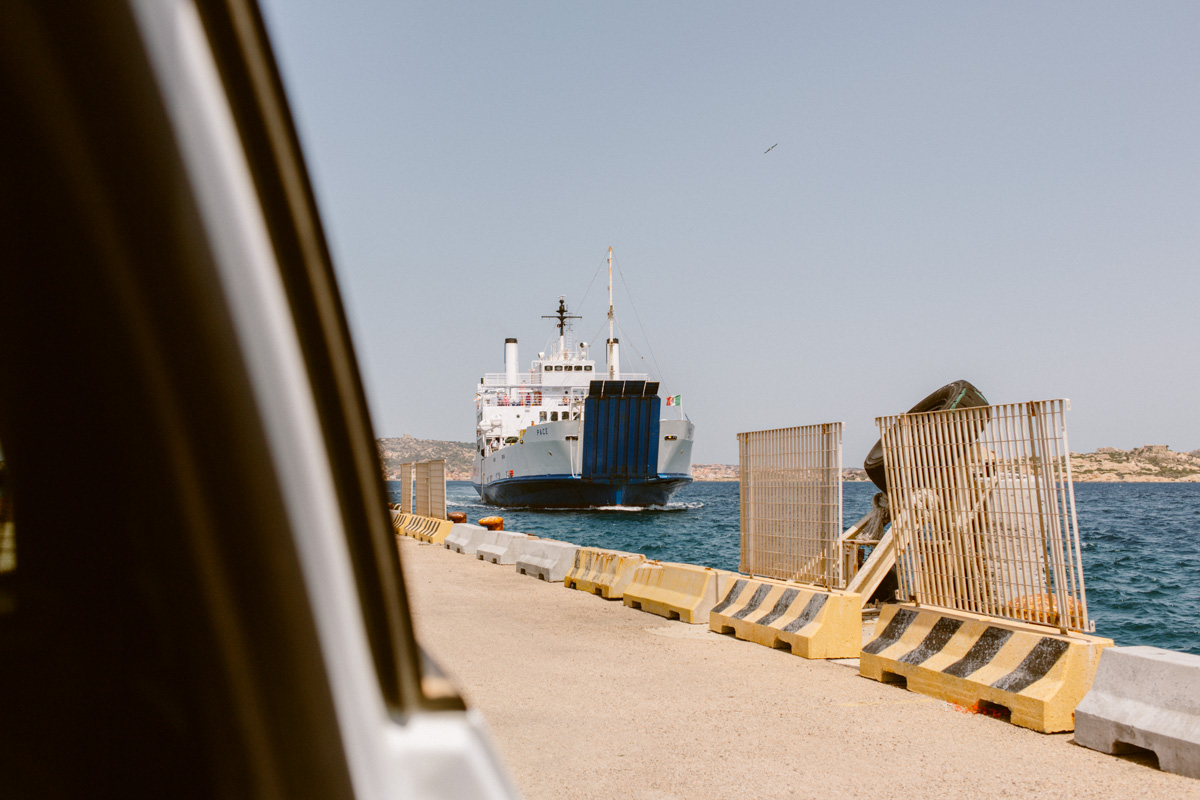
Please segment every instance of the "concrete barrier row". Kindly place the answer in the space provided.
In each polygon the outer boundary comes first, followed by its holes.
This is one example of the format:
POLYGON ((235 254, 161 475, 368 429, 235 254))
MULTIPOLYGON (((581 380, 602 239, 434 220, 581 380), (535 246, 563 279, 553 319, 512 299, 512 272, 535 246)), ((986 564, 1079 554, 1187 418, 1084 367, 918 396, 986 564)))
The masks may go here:
POLYGON ((729 572, 694 565, 653 561, 647 561, 638 567, 623 594, 623 601, 626 606, 692 624, 708 623, 709 613, 720 600, 729 572))
POLYGON ((523 533, 504 531, 491 531, 495 536, 494 540, 482 543, 476 548, 477 558, 494 564, 510 565, 515 563, 516 559, 523 553, 525 545, 531 537, 523 533))
POLYGON ((390 513, 392 526, 396 533, 400 535, 411 535, 408 530, 409 520, 413 515, 393 510, 390 513))
MULTIPOLYGON (((396 531, 496 564, 513 565, 517 572, 611 599, 623 599, 626 606, 691 624, 708 624, 711 630, 811 658, 859 658, 861 675, 957 704, 1006 716, 1013 724, 1044 732, 1071 731, 1075 726, 1075 711, 1092 684, 1102 654, 1112 646, 1111 640, 1079 634, 1056 635, 1039 626, 907 604, 884 605, 873 641, 861 646, 861 597, 855 593, 752 577, 694 565, 646 560, 643 555, 578 546, 518 533, 391 512, 396 531)), ((1200 715, 1200 700, 1192 704, 1165 696, 1158 708, 1146 709, 1146 679, 1125 677, 1099 681, 1095 698, 1079 708, 1080 720, 1094 728, 1077 736, 1080 743, 1108 753, 1135 746, 1156 751, 1164 769, 1200 777, 1200 733, 1186 726, 1200 715)), ((1162 685, 1187 685, 1193 696, 1200 696, 1200 677, 1182 679, 1172 674, 1162 685)), ((1174 666, 1155 663, 1152 668, 1169 672, 1174 666)), ((1164 662, 1181 655, 1162 650, 1164 662)), ((1200 676, 1200 656, 1193 658, 1196 675, 1200 676)), ((1134 668, 1114 666, 1112 671, 1129 673, 1134 668)))
POLYGON ((555 583, 562 582, 574 562, 576 552, 581 548, 575 545, 558 541, 538 538, 529 540, 524 544, 521 554, 514 561, 517 572, 555 583))
POLYGON ((462 554, 475 555, 478 559, 497 564, 513 564, 517 572, 551 582, 562 582, 574 562, 576 552, 580 549, 577 545, 531 536, 517 532, 490 530, 481 526, 462 523, 454 523, 441 541, 445 548, 462 554))
POLYGON ((717 633, 732 634, 741 639, 780 649, 790 649, 793 654, 812 659, 850 658, 858 655, 862 645, 861 598, 859 594, 788 582, 734 576, 720 601, 709 614, 709 628, 717 633))
POLYGON ((580 548, 576 551, 573 565, 564 578, 564 585, 569 588, 592 593, 607 599, 622 599, 626 588, 631 584, 638 567, 647 561, 644 555, 593 548, 580 548))
POLYGON ((454 523, 447 520, 402 513, 392 510, 391 515, 392 527, 399 533, 432 544, 441 544, 452 530, 454 523))
POLYGON ((1154 752, 1161 770, 1200 779, 1200 656, 1146 646, 1110 647, 1103 651, 1091 689, 1075 711, 1075 740, 1077 744, 1108 754, 1123 754, 1145 750, 1154 752))
POLYGON ((905 604, 883 606, 874 637, 860 652, 860 675, 884 682, 903 684, 910 690, 970 708, 994 711, 1017 725, 1044 733, 1074 730, 1074 711, 1092 684, 1103 649, 1112 646, 1112 640, 1080 634, 1062 635, 1048 634, 1045 628, 959 612, 953 613, 905 604))
POLYGON ((451 532, 446 538, 443 543, 444 548, 462 554, 475 555, 479 545, 485 543, 491 543, 495 541, 495 533, 481 526, 463 523, 455 523, 451 532))

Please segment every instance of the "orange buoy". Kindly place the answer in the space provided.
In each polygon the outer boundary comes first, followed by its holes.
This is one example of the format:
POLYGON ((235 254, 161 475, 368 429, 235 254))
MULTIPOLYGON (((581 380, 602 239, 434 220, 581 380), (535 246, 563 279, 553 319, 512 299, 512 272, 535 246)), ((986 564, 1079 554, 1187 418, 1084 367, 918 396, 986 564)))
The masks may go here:
POLYGON ((451 512, 447 515, 449 520, 455 523, 465 523, 467 519, 467 516, 465 512, 451 512))
POLYGON ((503 531, 503 518, 498 516, 490 516, 479 519, 479 524, 489 530, 498 531, 503 531))

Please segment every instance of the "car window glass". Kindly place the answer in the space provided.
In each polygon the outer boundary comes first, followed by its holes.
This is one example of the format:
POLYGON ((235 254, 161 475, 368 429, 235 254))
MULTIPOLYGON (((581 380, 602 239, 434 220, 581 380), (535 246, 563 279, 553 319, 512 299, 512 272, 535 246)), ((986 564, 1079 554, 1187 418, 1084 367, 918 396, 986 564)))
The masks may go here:
MULTIPOLYGON (((15 528, 12 517, 12 501, 9 485, 9 474, 1 443, 0 445, 0 575, 6 575, 15 572, 17 563, 17 558, 15 528)), ((0 614, 5 611, 3 601, 0 597, 0 614)))

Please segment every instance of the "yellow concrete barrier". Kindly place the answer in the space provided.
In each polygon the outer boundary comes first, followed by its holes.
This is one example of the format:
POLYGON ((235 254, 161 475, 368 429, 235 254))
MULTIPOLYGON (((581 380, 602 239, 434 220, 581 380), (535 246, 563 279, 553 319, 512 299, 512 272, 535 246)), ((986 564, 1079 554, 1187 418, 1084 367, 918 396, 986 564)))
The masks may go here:
POLYGON ((432 530, 422 536, 422 540, 434 545, 441 546, 448 535, 452 532, 454 523, 449 520, 433 520, 432 530))
POLYGON ((723 598, 709 614, 710 630, 771 647, 790 650, 793 654, 812 659, 849 658, 858 655, 862 645, 861 598, 859 594, 795 583, 733 575, 727 583, 723 598))
POLYGON ((409 528, 410 535, 423 542, 437 545, 441 545, 453 529, 453 521, 424 517, 413 516, 409 528))
POLYGON ((394 511, 391 514, 391 523, 394 530, 398 535, 408 535, 407 528, 410 516, 412 515, 400 512, 394 511))
POLYGON ((448 520, 443 520, 409 514, 404 514, 392 512, 392 526, 398 534, 406 535, 424 542, 441 545, 453 529, 454 523, 448 520))
POLYGON ((646 561, 644 555, 592 548, 580 548, 575 554, 574 564, 565 577, 563 582, 566 587, 595 594, 606 599, 622 599, 625 591, 632 581, 638 567, 646 561))
POLYGON ((420 518, 413 514, 409 514, 405 516, 402 528, 402 533, 413 538, 416 538, 416 532, 420 518))
POLYGON ((1080 634, 1063 635, 1050 628, 960 612, 904 604, 884 605, 873 639, 860 652, 860 675, 880 681, 905 685, 910 690, 1008 720, 1017 725, 1046 733, 1074 730, 1074 710, 1091 686, 1103 650, 1114 643, 1110 639, 1080 634))
POLYGON ((693 624, 705 624, 708 620, 709 612, 719 601, 728 572, 694 565, 652 561, 648 561, 638 567, 623 595, 623 601, 626 606, 693 624))

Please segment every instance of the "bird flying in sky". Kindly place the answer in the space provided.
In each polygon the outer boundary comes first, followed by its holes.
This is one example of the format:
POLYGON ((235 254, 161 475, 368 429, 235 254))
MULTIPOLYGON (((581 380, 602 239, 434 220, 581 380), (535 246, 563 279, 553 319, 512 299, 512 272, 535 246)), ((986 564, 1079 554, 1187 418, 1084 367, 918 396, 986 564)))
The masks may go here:
POLYGON ((777 143, 768 148, 765 152, 764 150, 764 154, 768 153, 776 147, 778 143, 777 143))

